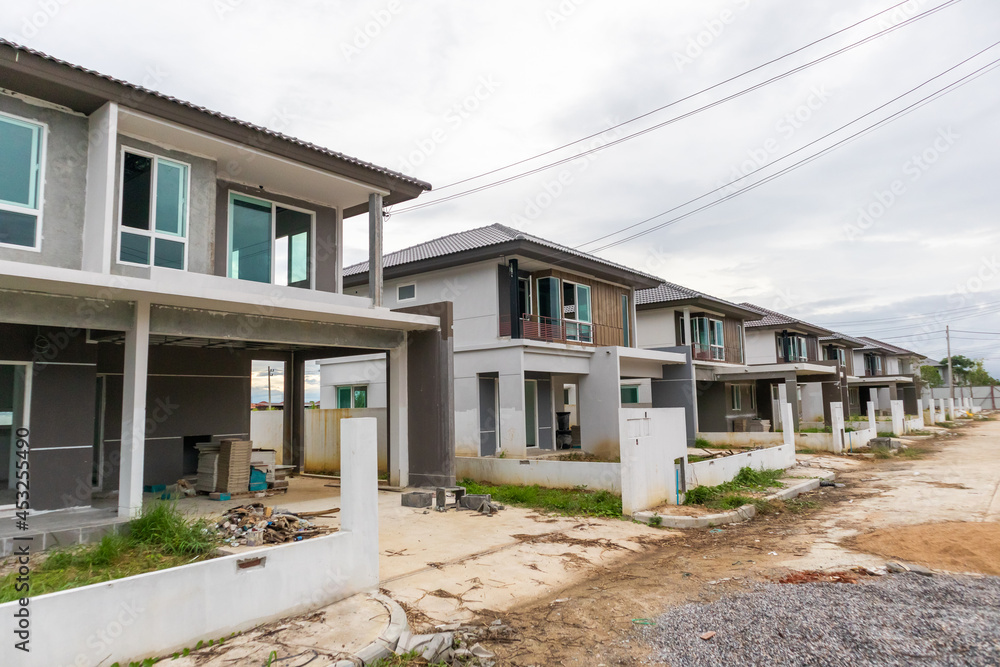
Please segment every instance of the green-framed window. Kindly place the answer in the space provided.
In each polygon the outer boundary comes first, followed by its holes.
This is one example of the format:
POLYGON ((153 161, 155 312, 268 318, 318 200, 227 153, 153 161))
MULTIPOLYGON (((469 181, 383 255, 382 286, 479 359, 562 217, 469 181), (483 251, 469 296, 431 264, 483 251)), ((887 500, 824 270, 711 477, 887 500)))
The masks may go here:
POLYGON ((278 285, 308 288, 312 287, 313 213, 262 199, 230 192, 229 205, 229 277, 278 285))
POLYGON ((337 403, 336 407, 339 409, 362 408, 367 408, 368 388, 364 385, 345 385, 335 387, 337 403))
POLYGON ((41 219, 42 177, 45 129, 43 125, 0 114, 0 245, 37 249, 39 245, 41 219))

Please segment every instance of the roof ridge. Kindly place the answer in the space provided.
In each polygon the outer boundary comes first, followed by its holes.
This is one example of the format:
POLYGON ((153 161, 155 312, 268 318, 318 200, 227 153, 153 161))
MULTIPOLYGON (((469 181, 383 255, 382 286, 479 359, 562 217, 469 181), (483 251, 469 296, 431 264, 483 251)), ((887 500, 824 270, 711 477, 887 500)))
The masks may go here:
POLYGON ((119 78, 108 75, 0 37, 0 45, 8 47, 43 59, 132 89, 241 126, 248 129, 266 134, 327 156, 336 158, 363 168, 419 186, 426 190, 433 189, 429 183, 394 170, 389 169, 305 140, 205 107, 119 78))

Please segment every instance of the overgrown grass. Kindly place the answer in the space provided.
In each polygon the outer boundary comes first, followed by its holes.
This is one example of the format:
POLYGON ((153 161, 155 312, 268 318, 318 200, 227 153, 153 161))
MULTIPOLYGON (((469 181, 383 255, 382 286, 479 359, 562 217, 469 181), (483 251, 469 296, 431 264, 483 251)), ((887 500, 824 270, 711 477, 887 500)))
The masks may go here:
POLYGON ((798 454, 818 454, 822 453, 822 450, 806 447, 799 447, 794 451, 798 454))
POLYGON ((430 667, 447 667, 446 662, 427 663, 416 650, 400 655, 392 655, 378 660, 372 663, 373 667, 409 667, 419 665, 427 665, 430 667))
POLYGON ((913 460, 923 459, 926 454, 925 450, 911 446, 905 449, 901 449, 896 453, 902 458, 913 460))
POLYGON ((696 438, 694 443, 696 448, 706 449, 707 448, 714 448, 714 444, 704 438, 696 438))
POLYGON ((723 509, 734 509, 747 504, 756 504, 763 501, 746 493, 760 493, 772 488, 784 486, 779 480, 784 474, 783 470, 754 470, 749 467, 743 467, 732 481, 716 486, 697 486, 686 492, 684 505, 703 505, 714 508, 723 509))
POLYGON ((878 431, 877 433, 877 437, 882 438, 892 438, 896 437, 894 433, 890 431, 878 431))
POLYGON ((709 460, 714 457, 708 456, 688 455, 687 459, 688 463, 695 463, 700 462, 705 460, 709 460))
MULTIPOLYGON (((172 567, 204 559, 210 556, 219 543, 214 526, 204 519, 191 520, 183 515, 173 503, 164 502, 152 506, 129 524, 125 535, 114 534, 106 535, 99 543, 79 546, 49 552, 40 563, 32 566, 29 597, 172 567)), ((0 603, 24 597, 23 593, 15 590, 17 572, 12 572, 0 579, 0 603)))
POLYGON ((875 459, 887 459, 892 458, 893 454, 891 449, 883 447, 872 448, 872 453, 875 459))
POLYGON ((468 494, 490 494, 495 501, 502 503, 557 513, 569 516, 593 516, 622 518, 622 500, 620 496, 604 490, 590 491, 582 487, 571 489, 555 489, 536 486, 502 485, 498 486, 481 483, 470 479, 464 479, 459 484, 465 487, 468 494))
POLYGON ((801 433, 832 433, 832 427, 813 427, 809 428, 800 428, 798 432, 801 433))

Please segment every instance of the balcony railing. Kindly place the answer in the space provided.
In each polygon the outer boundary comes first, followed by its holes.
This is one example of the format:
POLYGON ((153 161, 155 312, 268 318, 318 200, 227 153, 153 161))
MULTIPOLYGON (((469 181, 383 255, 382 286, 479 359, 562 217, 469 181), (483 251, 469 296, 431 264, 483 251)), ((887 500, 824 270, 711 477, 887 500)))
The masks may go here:
MULTIPOLYGON (((519 319, 521 333, 520 338, 532 340, 590 345, 598 344, 605 345, 622 345, 624 341, 623 328, 599 324, 577 322, 535 315, 523 314, 519 319)), ((499 336, 504 337, 511 337, 511 316, 501 316, 499 322, 499 336)))
POLYGON ((710 361, 739 364, 743 364, 742 354, 740 348, 736 346, 705 345, 700 343, 692 343, 692 359, 698 361, 710 361))

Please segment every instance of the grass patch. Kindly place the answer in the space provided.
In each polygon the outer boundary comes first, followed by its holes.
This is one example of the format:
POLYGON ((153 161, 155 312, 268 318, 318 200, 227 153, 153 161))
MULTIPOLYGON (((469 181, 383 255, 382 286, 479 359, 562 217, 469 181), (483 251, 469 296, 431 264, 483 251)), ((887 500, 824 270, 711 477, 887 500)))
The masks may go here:
POLYGON ((910 446, 905 449, 900 449, 897 453, 898 456, 905 459, 914 460, 923 459, 926 453, 924 450, 910 446))
POLYGON ((938 422, 937 425, 944 428, 948 429, 952 429, 956 427, 955 423, 951 421, 944 421, 942 422, 938 422))
POLYGON ((695 438, 694 447, 704 449, 710 448, 714 448, 714 444, 704 438, 695 438))
POLYGON ((885 431, 878 431, 877 433, 877 437, 884 438, 891 438, 896 437, 894 433, 893 432, 885 431))
POLYGON ((805 447, 799 447, 801 448, 796 448, 795 452, 798 454, 820 454, 821 450, 813 448, 805 447))
POLYGON ((392 655, 378 660, 372 663, 373 667, 414 667, 418 665, 429 665, 429 667, 447 667, 446 662, 429 663, 421 657, 418 651, 414 650, 401 655, 392 655))
POLYGON ((799 429, 798 433, 832 433, 832 427, 812 427, 810 428, 799 429))
POLYGON ((496 502, 562 514, 568 516, 622 517, 622 500, 620 496, 604 490, 590 491, 582 487, 571 489, 555 489, 536 486, 502 485, 498 486, 486 484, 464 478, 458 485, 465 487, 468 494, 490 494, 496 502))
POLYGON ((785 472, 781 470, 754 470, 749 467, 743 467, 732 481, 716 486, 700 486, 690 489, 685 495, 685 505, 703 505, 714 508, 723 509, 734 509, 743 505, 750 504, 766 503, 747 494, 763 492, 771 488, 784 486, 779 480, 785 472))
POLYGON ((815 501, 796 498, 796 499, 787 500, 783 502, 784 508, 787 511, 793 514, 801 514, 809 510, 815 509, 819 504, 815 501))
MULTIPOLYGON (((49 552, 41 562, 32 568, 29 597, 177 566, 209 558, 220 542, 214 526, 206 520, 190 520, 177 509, 175 504, 163 502, 146 509, 141 516, 129 523, 127 535, 107 535, 98 543, 79 546, 49 552)), ((17 572, 12 572, 0 579, 0 603, 22 598, 24 594, 15 590, 17 572)))
POLYGON ((692 455, 688 455, 687 459, 689 463, 695 463, 703 461, 712 459, 714 457, 706 456, 692 455))
POLYGON ((875 459, 887 459, 892 458, 893 454, 891 449, 883 447, 871 448, 875 459))

